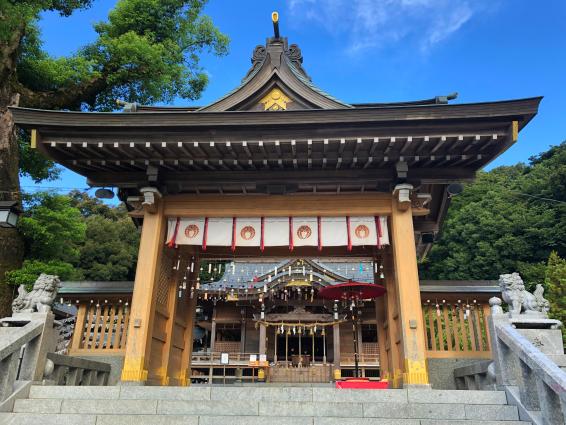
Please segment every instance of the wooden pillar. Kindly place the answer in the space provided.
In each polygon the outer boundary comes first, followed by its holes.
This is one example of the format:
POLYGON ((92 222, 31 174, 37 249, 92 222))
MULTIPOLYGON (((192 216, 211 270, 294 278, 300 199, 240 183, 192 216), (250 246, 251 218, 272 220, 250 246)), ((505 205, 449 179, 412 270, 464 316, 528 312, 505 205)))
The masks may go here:
POLYGON ((341 375, 341 368, 340 364, 341 360, 340 343, 340 324, 338 323, 333 325, 333 339, 334 371, 334 375, 335 379, 339 379, 341 375))
POLYGON ((245 345, 246 341, 246 321, 244 317, 243 317, 241 321, 241 325, 240 342, 240 351, 241 353, 245 353, 246 351, 245 345))
POLYGON ((360 361, 361 361, 363 354, 363 350, 362 331, 362 320, 358 320, 357 333, 357 340, 358 352, 360 361))
MULTIPOLYGON (((171 279, 168 283, 168 291, 166 303, 166 310, 161 312, 166 318, 163 335, 165 339, 162 346, 161 363, 160 367, 157 368, 156 374, 160 381, 160 385, 169 385, 170 381, 170 375, 174 367, 170 362, 172 355, 175 328, 177 319, 178 301, 178 283, 180 270, 178 270, 173 275, 171 279)), ((185 268, 184 263, 182 267, 178 267, 184 270, 185 268)), ((162 329, 154 329, 155 330, 159 331, 162 329)))
MULTIPOLYGON (((174 339, 178 346, 182 347, 176 355, 178 359, 177 366, 173 375, 175 384, 181 386, 190 386, 191 364, 193 348, 193 334, 196 318, 196 310, 198 299, 198 295, 196 290, 192 291, 188 287, 179 300, 180 306, 178 310, 179 314, 177 316, 179 321, 184 326, 178 326, 174 339)), ((189 274, 189 282, 194 286, 200 273, 200 259, 196 254, 191 260, 195 264, 192 266, 193 272, 189 274)))
MULTIPOLYGON (((166 315, 167 319, 164 334, 159 327, 157 319, 154 332, 165 337, 164 341, 154 338, 152 343, 157 346, 163 341, 161 361, 156 373, 161 385, 185 385, 186 366, 182 360, 187 349, 192 350, 192 340, 189 348, 184 339, 188 331, 186 327, 191 326, 191 318, 195 313, 196 304, 191 299, 191 292, 196 299, 197 295, 194 289, 199 272, 198 261, 194 256, 189 257, 185 256, 180 259, 178 270, 173 274, 169 288, 169 301, 167 305, 166 315), (180 284, 185 272, 187 277, 186 289, 180 290, 180 284), (193 272, 190 272, 192 263, 193 272)), ((156 313, 163 316, 163 307, 158 303, 156 313)), ((152 372, 150 368, 148 380, 152 380, 152 372)), ((150 365, 156 363, 150 359, 150 365)), ((178 257, 172 257, 174 261, 178 257)))
POLYGON ((389 379, 390 371, 387 348, 390 344, 387 332, 386 310, 385 297, 381 297, 375 300, 377 334, 377 336, 379 355, 379 361, 380 379, 389 379))
MULTIPOLYGON (((193 346, 193 333, 195 325, 195 321, 197 301, 197 295, 195 292, 194 297, 187 300, 188 311, 189 313, 186 319, 186 327, 183 333, 183 344, 184 346, 181 358, 182 369, 178 377, 178 384, 182 386, 189 386, 191 382, 190 380, 191 372, 191 365, 193 346)), ((195 268, 199 271, 200 266, 195 268)))
POLYGON ((429 385, 426 361, 425 330, 422 311, 414 233, 411 202, 408 196, 413 186, 407 185, 398 185, 395 189, 392 201, 391 232, 395 286, 398 300, 400 323, 400 334, 403 353, 403 385, 429 385))
POLYGON ((121 379, 125 381, 144 383, 148 379, 149 357, 151 343, 156 300, 156 290, 166 230, 166 222, 163 212, 163 202, 156 198, 156 208, 153 212, 145 211, 140 243, 130 315, 125 356, 121 379))
POLYGON ((326 355, 326 330, 324 326, 322 331, 323 341, 323 364, 326 365, 326 360, 327 362, 326 355))
POLYGON ((276 327, 274 327, 274 353, 273 360, 274 364, 277 364, 277 358, 278 340, 278 328, 276 327))
POLYGON ((266 354, 266 328, 265 324, 261 323, 260 322, 259 333, 259 354, 266 354))
POLYGON ((216 335, 216 306, 214 306, 213 309, 212 319, 211 326, 211 334, 210 347, 211 353, 213 353, 215 349, 216 335))
POLYGON ((398 387, 402 385, 403 362, 403 352, 399 311, 399 302, 392 257, 391 255, 387 255, 384 259, 384 268, 386 293, 385 308, 386 331, 389 344, 386 347, 387 352, 389 369, 387 378, 392 382, 392 387, 398 387))
POLYGON ((85 322, 88 310, 86 301, 82 301, 79 305, 76 317, 76 321, 71 342, 69 352, 82 348, 81 344, 84 338, 85 332, 85 322))

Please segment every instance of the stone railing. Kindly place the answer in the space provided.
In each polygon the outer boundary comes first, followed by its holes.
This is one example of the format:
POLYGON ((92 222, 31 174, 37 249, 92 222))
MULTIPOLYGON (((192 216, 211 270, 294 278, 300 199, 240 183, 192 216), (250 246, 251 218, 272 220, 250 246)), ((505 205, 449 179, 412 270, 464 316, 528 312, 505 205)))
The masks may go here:
POLYGON ((14 392, 16 381, 21 380, 31 381, 38 378, 37 366, 41 361, 41 341, 45 322, 41 321, 31 321, 23 326, 15 329, 11 328, 0 328, 0 402, 5 400, 14 392))
POLYGON ((458 389, 477 390, 487 390, 500 389, 506 391, 509 403, 517 406, 522 420, 529 421, 535 425, 566 425, 566 373, 554 361, 565 358, 559 321, 547 318, 546 312, 528 311, 524 313, 520 311, 504 313, 501 299, 495 297, 490 300, 491 314, 488 318, 493 361, 482 361, 454 369, 454 376, 458 389))
POLYGON ((0 319, 0 411, 10 411, 8 404, 13 403, 16 398, 26 397, 26 390, 32 382, 54 385, 107 385, 111 366, 105 363, 57 354, 55 352, 57 338, 54 326, 54 315, 50 312, 45 313, 16 313, 10 317, 0 319))
POLYGON ((109 364, 96 361, 53 353, 48 353, 44 376, 46 382, 52 385, 82 386, 91 385, 107 385, 111 367, 109 364))
POLYGON ((454 369, 454 375, 456 382, 457 389, 464 390, 492 390, 496 389, 494 363, 490 360, 483 360, 472 364, 460 367, 454 369))
POLYGON ((530 319, 514 319, 505 314, 501 308, 501 300, 497 298, 491 298, 492 314, 490 320, 490 325, 495 374, 497 386, 506 390, 511 404, 516 404, 519 408, 521 419, 528 420, 537 425, 566 425, 566 373, 557 366, 542 350, 547 350, 551 344, 540 342, 550 340, 545 335, 558 335, 560 340, 560 330, 556 329, 556 321, 546 319, 552 328, 548 329, 541 328, 545 321, 539 321, 538 328, 532 330, 534 321, 530 319), (526 336, 535 335, 535 341, 540 347, 535 346, 526 336), (530 328, 521 328, 526 322, 530 328))
POLYGON ((526 411, 524 412, 535 424, 562 425, 566 423, 566 372, 562 371, 556 364, 509 324, 502 324, 494 323, 496 335, 496 353, 495 357, 497 384, 508 387, 510 394, 519 401, 526 411))

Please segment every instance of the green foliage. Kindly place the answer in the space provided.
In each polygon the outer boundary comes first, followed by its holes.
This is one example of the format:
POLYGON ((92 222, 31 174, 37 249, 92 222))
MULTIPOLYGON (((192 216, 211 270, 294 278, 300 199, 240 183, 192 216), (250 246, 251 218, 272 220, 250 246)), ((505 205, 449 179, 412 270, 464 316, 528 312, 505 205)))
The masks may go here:
POLYGON ((71 264, 55 260, 46 262, 38 260, 25 260, 21 269, 8 272, 7 271, 6 278, 7 283, 17 286, 24 284, 27 290, 31 289, 34 282, 41 273, 56 275, 62 280, 80 280, 85 277, 77 270, 71 264))
POLYGON ((566 252, 566 161, 566 142, 530 160, 530 165, 519 164, 511 167, 500 167, 488 172, 481 172, 475 182, 465 186, 464 192, 453 199, 444 224, 441 238, 433 247, 429 256, 421 265, 421 277, 432 279, 497 279, 499 274, 520 271, 530 289, 537 283, 545 282, 545 265, 552 250, 556 250, 562 257, 566 252), (562 203, 544 199, 540 197, 562 201, 562 203))
POLYGON ((86 238, 84 243, 80 248, 80 259, 77 265, 87 280, 105 280, 114 281, 134 279, 139 241, 139 232, 123 206, 110 208, 99 200, 91 197, 81 192, 75 191, 70 193, 73 205, 81 211, 86 225, 86 238))
MULTIPOLYGON (((2 20, 0 27, 0 44, 10 47, 0 50, 0 86, 11 85, 9 91, 21 93, 20 106, 48 109, 82 109, 109 111, 116 109, 116 99, 143 103, 170 102, 177 97, 188 99, 198 99, 208 82, 207 74, 198 62, 201 54, 206 52, 217 55, 226 55, 229 39, 216 28, 209 17, 202 14, 206 0, 119 0, 106 21, 94 24, 98 38, 88 45, 78 48, 75 54, 64 57, 52 57, 44 51, 37 23, 43 11, 57 11, 63 16, 70 16, 73 11, 90 7, 93 0, 0 0, 0 13, 2 20), (7 71, 3 70, 2 65, 6 65, 7 71)), ((35 181, 56 178, 59 174, 53 163, 28 148, 25 138, 20 138, 20 175, 30 175, 35 181)))
POLYGON ((26 209, 18 224, 25 243, 26 251, 26 258, 45 261, 56 260, 74 264, 80 259, 80 245, 84 243, 86 227, 79 210, 72 206, 70 197, 46 192, 42 192, 31 195, 25 195, 24 202, 26 209))
POLYGON ((77 279, 100 280, 130 280, 134 278, 139 240, 139 233, 123 206, 110 207, 82 192, 74 191, 67 195, 58 195, 50 193, 40 193, 24 196, 26 210, 19 225, 25 240, 27 259, 22 268, 7 274, 8 284, 28 284, 34 282, 41 272, 59 275, 62 280, 77 279))
MULTIPOLYGON (((545 276, 545 285, 547 290, 546 297, 550 302, 551 307, 550 312, 550 316, 563 322, 566 323, 566 259, 560 257, 556 252, 552 252, 549 258, 545 276)), ((566 330, 563 326, 562 331, 564 336, 566 339, 566 330)))
POLYGON ((57 166, 54 161, 46 159, 44 156, 35 149, 31 149, 29 141, 29 134, 18 130, 19 162, 20 175, 29 177, 36 183, 43 181, 53 181, 58 179, 63 168, 57 166))

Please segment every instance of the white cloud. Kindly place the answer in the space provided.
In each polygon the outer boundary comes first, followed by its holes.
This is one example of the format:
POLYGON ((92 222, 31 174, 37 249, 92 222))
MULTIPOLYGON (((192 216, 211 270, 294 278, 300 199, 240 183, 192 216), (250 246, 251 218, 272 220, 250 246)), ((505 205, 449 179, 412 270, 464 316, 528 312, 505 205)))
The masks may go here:
POLYGON ((477 13, 482 6, 483 1, 477 0, 288 0, 288 7, 293 20, 301 25, 310 24, 318 25, 329 33, 339 35, 347 40, 348 50, 352 53, 360 52, 370 48, 389 47, 402 40, 409 40, 424 53, 459 30, 477 13))

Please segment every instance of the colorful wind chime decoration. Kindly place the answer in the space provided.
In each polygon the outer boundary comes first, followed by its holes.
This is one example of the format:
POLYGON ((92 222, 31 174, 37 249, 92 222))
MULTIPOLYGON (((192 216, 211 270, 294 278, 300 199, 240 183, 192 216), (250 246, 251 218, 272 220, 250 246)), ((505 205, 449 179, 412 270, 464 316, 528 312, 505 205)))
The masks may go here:
POLYGON ((312 262, 301 260, 285 265, 279 265, 265 269, 263 265, 257 266, 255 270, 249 270, 245 267, 245 263, 227 259, 213 259, 205 260, 199 264, 193 255, 183 259, 179 250, 177 257, 173 264, 172 270, 180 276, 178 290, 179 299, 187 290, 191 299, 195 296, 203 300, 219 301, 266 300, 278 300, 288 302, 296 300, 301 300, 305 302, 313 302, 318 295, 318 291, 324 286, 323 282, 334 281, 336 273, 359 277, 371 275, 372 268, 377 283, 385 277, 382 259, 378 256, 373 263, 365 262, 343 264, 332 271, 322 268, 318 270, 312 262))

